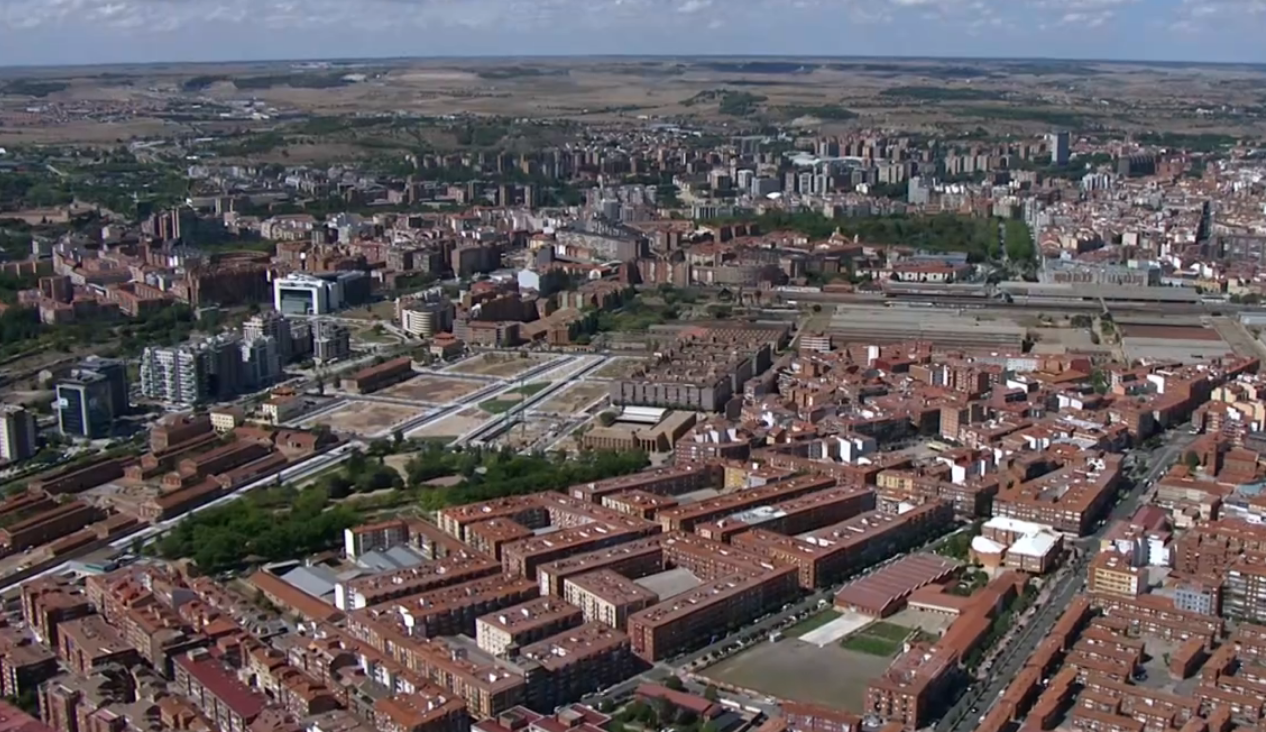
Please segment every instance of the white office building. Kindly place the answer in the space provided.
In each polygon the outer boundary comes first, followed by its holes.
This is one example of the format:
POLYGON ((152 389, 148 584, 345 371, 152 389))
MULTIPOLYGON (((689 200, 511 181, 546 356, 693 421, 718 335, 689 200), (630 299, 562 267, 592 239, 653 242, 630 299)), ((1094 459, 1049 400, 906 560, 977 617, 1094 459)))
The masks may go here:
POLYGON ((300 273, 293 273, 274 280, 274 309, 284 315, 321 315, 333 312, 342 307, 342 288, 340 283, 300 273))

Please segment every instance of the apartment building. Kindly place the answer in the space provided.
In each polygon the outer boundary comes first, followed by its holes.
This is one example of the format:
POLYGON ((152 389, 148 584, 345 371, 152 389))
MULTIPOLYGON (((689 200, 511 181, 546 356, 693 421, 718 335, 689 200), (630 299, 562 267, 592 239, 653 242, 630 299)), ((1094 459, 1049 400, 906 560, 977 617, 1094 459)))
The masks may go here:
POLYGON ((994 500, 994 515, 1018 519, 1044 525, 1057 531, 1077 536, 1087 535, 1105 515, 1120 481, 1122 456, 1115 454, 1101 454, 1071 461, 1060 468, 1038 478, 1001 490, 994 500))
POLYGON ((22 695, 36 691, 39 686, 58 673, 59 665, 56 653, 38 641, 30 631, 7 628, 0 631, 0 696, 16 698, 22 695))
POLYGON ((1158 595, 1146 594, 1135 597, 1095 593, 1090 596, 1090 602, 1096 607, 1102 609, 1118 632, 1129 637, 1153 637, 1172 642, 1183 642, 1193 638, 1203 638, 1211 647, 1223 632, 1224 624, 1220 618, 1181 611, 1174 606, 1172 599, 1158 595))
POLYGON ((1091 592, 1134 597, 1144 593, 1148 586, 1146 567, 1133 567, 1127 558, 1114 552, 1099 552, 1088 566, 1088 585, 1091 592))
POLYGON ((697 525, 727 517, 740 512, 818 492, 836 485, 836 480, 815 476, 807 476, 721 496, 661 512, 657 517, 663 531, 692 531, 697 525))
POLYGON ((604 497, 632 491, 639 491, 662 496, 674 496, 703 489, 719 487, 722 479, 722 468, 711 464, 691 464, 652 469, 626 476, 620 476, 600 481, 573 486, 567 491, 573 498, 601 504, 604 497))
POLYGON ((447 690, 431 684, 422 684, 410 693, 400 694, 378 699, 373 703, 372 716, 375 729, 381 732, 466 732, 470 723, 465 702, 458 696, 447 690))
POLYGON ((437 523, 444 532, 462 541, 469 541, 466 533, 469 526, 493 519, 505 519, 529 529, 545 528, 551 524, 551 514, 539 495, 527 496, 514 496, 482 502, 450 507, 441 510, 437 516, 437 523))
POLYGON ((900 723, 904 732, 914 732, 930 723, 949 698, 948 689, 958 674, 957 659, 953 654, 933 646, 917 644, 902 653, 881 676, 869 684, 866 691, 864 711, 888 721, 900 723))
POLYGON ((110 664, 118 664, 128 668, 141 662, 139 654, 102 615, 90 614, 58 624, 57 655, 71 670, 80 675, 88 675, 110 664))
POLYGON ((875 508, 876 496, 872 489, 844 486, 809 494, 767 506, 760 506, 711 522, 695 525, 695 533, 715 541, 729 543, 733 536, 754 528, 781 534, 794 535, 814 530, 826 525, 838 523, 875 508))
POLYGON ((652 663, 726 635, 781 604, 796 593, 796 570, 792 567, 781 566, 767 570, 751 570, 708 582, 692 590, 634 614, 628 619, 628 633, 632 640, 633 652, 645 661, 652 663))
POLYGON ((657 603, 660 599, 654 592, 609 569, 602 569, 566 578, 563 582, 563 595, 567 602, 579 608, 586 622, 599 622, 618 630, 625 630, 629 616, 657 603))
POLYGON ((659 527, 652 523, 633 517, 621 516, 622 521, 597 523, 553 532, 543 536, 524 539, 504 545, 501 549, 502 567, 507 574, 530 577, 535 577, 537 568, 541 565, 571 556, 646 537, 659 532, 659 527))
POLYGON ((636 660, 631 650, 629 636, 602 623, 586 623, 522 648, 514 664, 523 669, 526 682, 526 703, 530 708, 549 710, 579 700, 588 693, 598 691, 633 676, 636 660))
POLYGON ((542 565, 536 571, 542 595, 564 596, 564 583, 570 578, 604 569, 628 577, 641 577, 662 571, 664 567, 664 534, 614 546, 594 552, 576 555, 542 565))
POLYGON ((1207 577, 1220 576, 1240 555, 1248 553, 1266 553, 1266 526, 1241 519, 1221 519, 1198 524, 1178 537, 1173 543, 1173 561, 1175 571, 1186 575, 1207 577))
POLYGON ((61 577, 45 577, 24 582, 20 585, 22 614, 23 619, 38 640, 55 649, 59 643, 59 628, 62 623, 91 614, 94 606, 82 588, 61 577))
POLYGON ((904 513, 894 514, 872 511, 798 537, 790 537, 757 529, 734 537, 733 546, 775 562, 795 566, 801 588, 811 589, 829 585, 859 569, 876 564, 945 531, 953 522, 953 508, 948 502, 938 501, 923 504, 904 513))
POLYGON ((196 707, 223 732, 246 732, 264 710, 268 702, 265 697, 239 681, 233 673, 204 650, 196 650, 176 658, 173 686, 176 691, 193 702, 196 707))
POLYGON ((348 617, 348 631, 355 637, 384 652, 393 643, 407 642, 411 639, 453 635, 475 636, 476 620, 483 615, 498 612, 538 596, 538 585, 532 580, 495 575, 462 584, 444 587, 394 602, 372 606, 351 612, 348 617))
POLYGON ((426 593, 441 588, 460 584, 501 573, 501 565, 485 555, 470 551, 458 551, 431 562, 394 571, 337 583, 335 587, 335 607, 345 611, 369 607, 426 593))
POLYGON ((660 512, 674 508, 681 504, 675 499, 670 497, 636 490, 604 496, 601 503, 604 507, 649 521, 655 521, 660 512))
POLYGON ((371 551, 379 551, 407 543, 410 535, 408 523, 401 519, 396 519, 344 529, 344 553, 351 560, 371 551))
POLYGON ((466 529, 466 541, 470 546, 491 556, 499 561, 503 560, 502 550, 505 545, 530 538, 536 535, 534 531, 512 520, 503 518, 494 518, 469 525, 466 529))
POLYGON ((1242 621, 1261 623, 1266 622, 1266 563, 1266 555, 1250 553, 1235 560, 1225 571, 1222 581, 1222 612, 1226 617, 1242 621))
POLYGON ((553 597, 543 596, 481 617, 476 620, 476 638, 479 648, 494 656, 516 656, 525 646, 581 624, 584 619, 580 608, 553 597))

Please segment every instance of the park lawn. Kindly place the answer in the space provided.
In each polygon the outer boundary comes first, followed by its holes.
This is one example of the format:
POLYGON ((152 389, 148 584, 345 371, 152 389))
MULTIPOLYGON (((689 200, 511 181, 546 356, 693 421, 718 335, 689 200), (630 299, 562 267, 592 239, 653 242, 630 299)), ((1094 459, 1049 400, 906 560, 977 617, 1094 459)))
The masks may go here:
POLYGON ((832 608, 805 619, 790 628, 785 632, 785 636, 790 637, 800 637, 827 624, 840 617, 840 613, 832 608))
POLYGON ((539 392, 550 386, 551 382, 547 381, 532 383, 519 388, 517 391, 526 397, 534 395, 539 392))
POLYGON ((880 637, 868 635, 863 631, 844 638, 840 643, 842 648, 873 656, 887 657, 894 656, 901 648, 903 644, 899 641, 895 641, 880 637))

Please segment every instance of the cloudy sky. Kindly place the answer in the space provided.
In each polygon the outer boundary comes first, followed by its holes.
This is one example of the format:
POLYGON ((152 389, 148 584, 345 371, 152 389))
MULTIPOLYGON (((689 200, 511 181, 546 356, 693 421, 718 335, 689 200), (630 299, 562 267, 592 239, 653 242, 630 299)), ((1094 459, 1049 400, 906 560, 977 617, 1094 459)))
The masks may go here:
POLYGON ((0 0, 0 65, 408 56, 627 54, 765 54, 1076 58, 1266 62, 1266 0, 0 0))

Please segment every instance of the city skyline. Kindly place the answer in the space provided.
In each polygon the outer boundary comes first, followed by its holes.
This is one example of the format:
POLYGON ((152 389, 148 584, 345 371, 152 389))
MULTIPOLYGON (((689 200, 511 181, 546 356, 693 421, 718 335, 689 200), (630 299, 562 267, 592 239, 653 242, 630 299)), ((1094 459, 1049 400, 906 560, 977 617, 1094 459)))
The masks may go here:
POLYGON ((475 56, 714 55, 895 56, 999 58, 1028 57, 1107 60, 1261 63, 1266 57, 1255 37, 1266 18, 1266 0, 887 0, 865 3, 855 0, 728 0, 535 0, 366 0, 353 4, 322 0, 214 0, 205 4, 176 0, 0 0, 0 66, 168 62, 212 62, 287 59, 475 56))

